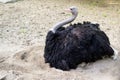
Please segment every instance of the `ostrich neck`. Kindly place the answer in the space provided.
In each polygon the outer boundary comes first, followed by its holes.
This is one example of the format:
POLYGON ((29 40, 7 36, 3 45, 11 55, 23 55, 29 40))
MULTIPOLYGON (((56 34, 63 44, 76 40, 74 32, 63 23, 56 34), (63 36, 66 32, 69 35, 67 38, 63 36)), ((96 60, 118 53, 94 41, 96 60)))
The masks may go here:
POLYGON ((54 25, 52 29, 51 30, 54 34, 58 28, 62 27, 62 26, 72 22, 73 21, 74 21, 77 16, 77 14, 75 15, 73 15, 69 18, 58 23, 54 25))

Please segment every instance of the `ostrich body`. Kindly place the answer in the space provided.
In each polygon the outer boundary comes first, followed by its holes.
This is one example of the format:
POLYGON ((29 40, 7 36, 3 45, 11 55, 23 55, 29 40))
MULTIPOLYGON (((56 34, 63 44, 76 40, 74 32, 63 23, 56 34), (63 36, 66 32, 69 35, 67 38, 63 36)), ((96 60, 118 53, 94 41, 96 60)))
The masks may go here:
POLYGON ((77 16, 78 12, 76 7, 70 7, 69 11, 72 13, 72 17, 71 17, 68 19, 58 23, 51 29, 50 30, 47 35, 46 40, 44 52, 45 52, 44 56, 45 60, 45 62, 50 64, 50 67, 54 67, 58 69, 64 70, 68 70, 77 68, 78 64, 82 63, 83 62, 87 63, 91 62, 95 62, 95 61, 103 58, 104 57, 109 57, 114 56, 112 57, 116 58, 116 54, 114 57, 115 52, 113 48, 110 45, 109 39, 105 33, 99 28, 99 24, 93 24, 90 22, 86 22, 74 24, 67 27, 66 28, 64 27, 63 26, 73 21, 74 21, 77 16))

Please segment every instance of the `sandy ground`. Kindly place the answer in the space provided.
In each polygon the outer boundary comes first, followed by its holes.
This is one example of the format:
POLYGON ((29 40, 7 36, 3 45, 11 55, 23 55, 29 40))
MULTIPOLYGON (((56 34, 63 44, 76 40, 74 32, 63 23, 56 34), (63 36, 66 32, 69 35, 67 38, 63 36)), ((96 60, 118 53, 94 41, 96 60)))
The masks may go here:
POLYGON ((120 80, 120 55, 119 55, 117 60, 115 61, 111 59, 106 59, 98 61, 94 63, 90 63, 87 67, 83 67, 79 66, 76 70, 67 71, 63 71, 52 68, 49 68, 49 65, 44 63, 44 57, 43 59, 45 37, 48 31, 56 22, 60 21, 69 17, 71 15, 68 13, 64 12, 64 9, 74 5, 78 7, 79 9, 79 14, 77 18, 73 23, 81 22, 86 21, 90 21, 96 23, 96 22, 100 24, 101 25, 101 29, 107 34, 110 40, 112 46, 114 46, 119 52, 120 50, 120 3, 118 2, 113 2, 112 0, 108 0, 107 4, 101 5, 97 3, 91 1, 88 6, 88 2, 87 4, 82 0, 47 0, 49 1, 43 0, 24 0, 13 3, 9 3, 5 4, 0 3, 0 80, 120 80))

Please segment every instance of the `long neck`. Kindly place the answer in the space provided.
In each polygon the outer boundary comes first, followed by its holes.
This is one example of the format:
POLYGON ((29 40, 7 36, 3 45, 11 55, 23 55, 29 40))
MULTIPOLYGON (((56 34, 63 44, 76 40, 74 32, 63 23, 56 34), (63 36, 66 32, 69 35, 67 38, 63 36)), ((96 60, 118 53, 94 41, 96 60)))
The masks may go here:
POLYGON ((73 21, 74 21, 77 16, 77 14, 75 15, 74 13, 71 17, 58 23, 54 25, 52 29, 50 29, 54 34, 58 28, 62 27, 62 26, 72 22, 73 21))

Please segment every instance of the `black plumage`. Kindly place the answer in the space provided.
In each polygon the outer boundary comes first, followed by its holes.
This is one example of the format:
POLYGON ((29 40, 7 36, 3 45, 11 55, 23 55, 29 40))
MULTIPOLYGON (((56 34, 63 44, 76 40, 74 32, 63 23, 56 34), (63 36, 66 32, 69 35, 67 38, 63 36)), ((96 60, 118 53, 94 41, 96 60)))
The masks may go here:
POLYGON ((85 23, 80 23, 68 26, 69 27, 65 27, 67 28, 61 27, 54 33, 51 31, 48 32, 46 39, 45 47, 44 52, 45 52, 44 54, 45 62, 50 64, 50 67, 54 67, 58 69, 64 70, 68 70, 77 68, 78 64, 82 63, 83 62, 89 63, 90 62, 94 62, 98 60, 103 58, 104 57, 109 57, 113 55, 114 53, 113 49, 110 47, 110 43, 108 38, 106 34, 99 28, 99 24, 93 24, 89 22, 83 22, 85 23))

